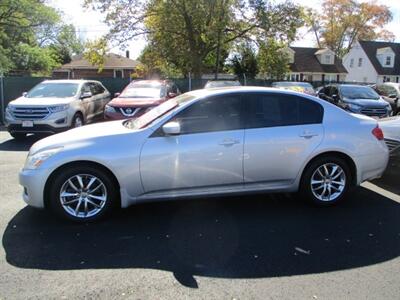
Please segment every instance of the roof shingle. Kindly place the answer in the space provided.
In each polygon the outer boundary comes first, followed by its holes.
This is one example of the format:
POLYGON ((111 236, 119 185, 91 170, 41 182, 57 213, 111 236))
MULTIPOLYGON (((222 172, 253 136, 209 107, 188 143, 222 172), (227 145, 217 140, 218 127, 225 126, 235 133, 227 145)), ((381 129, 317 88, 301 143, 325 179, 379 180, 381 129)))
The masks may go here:
MULTIPOLYGON (((106 55, 103 69, 110 69, 121 68, 132 69, 136 67, 139 63, 138 61, 130 59, 120 55, 112 53, 106 55)), ((97 67, 92 65, 89 61, 84 58, 83 55, 78 55, 74 57, 70 63, 65 64, 60 67, 61 70, 66 69, 97 69, 97 67)))
POLYGON ((289 65, 292 72, 302 72, 325 73, 347 73, 347 72, 342 63, 342 60, 335 56, 335 63, 330 65, 326 64, 321 64, 315 54, 322 49, 320 48, 291 47, 290 47, 294 52, 295 50, 294 63, 289 65))
POLYGON ((368 57, 370 61, 379 75, 400 75, 400 43, 385 42, 369 41, 359 41, 359 43, 368 57), (394 51, 395 55, 394 67, 392 68, 383 67, 379 61, 376 56, 378 49, 383 48, 387 48, 385 47, 390 47, 394 51))

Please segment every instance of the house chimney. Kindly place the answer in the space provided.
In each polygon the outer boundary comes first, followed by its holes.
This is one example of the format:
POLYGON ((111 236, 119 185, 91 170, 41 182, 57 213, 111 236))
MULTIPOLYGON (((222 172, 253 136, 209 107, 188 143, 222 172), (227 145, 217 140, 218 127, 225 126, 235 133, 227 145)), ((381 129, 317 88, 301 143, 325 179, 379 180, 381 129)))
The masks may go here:
POLYGON ((130 55, 129 50, 126 50, 126 58, 129 58, 130 55))

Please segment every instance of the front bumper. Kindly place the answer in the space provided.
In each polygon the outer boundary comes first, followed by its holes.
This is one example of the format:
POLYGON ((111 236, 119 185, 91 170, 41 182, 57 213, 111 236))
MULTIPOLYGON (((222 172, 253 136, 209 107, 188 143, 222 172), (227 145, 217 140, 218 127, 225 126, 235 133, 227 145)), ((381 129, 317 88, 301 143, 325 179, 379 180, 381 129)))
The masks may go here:
POLYGON ((65 131, 69 129, 70 128, 69 126, 63 127, 54 127, 50 125, 44 124, 34 124, 33 127, 22 127, 22 124, 8 124, 7 127, 6 125, 7 129, 10 133, 57 133, 65 131))
POLYGON ((24 188, 23 195, 23 199, 28 205, 39 208, 45 208, 44 199, 44 190, 46 181, 49 175, 49 170, 43 169, 28 170, 22 169, 19 174, 19 181, 20 185, 24 188))

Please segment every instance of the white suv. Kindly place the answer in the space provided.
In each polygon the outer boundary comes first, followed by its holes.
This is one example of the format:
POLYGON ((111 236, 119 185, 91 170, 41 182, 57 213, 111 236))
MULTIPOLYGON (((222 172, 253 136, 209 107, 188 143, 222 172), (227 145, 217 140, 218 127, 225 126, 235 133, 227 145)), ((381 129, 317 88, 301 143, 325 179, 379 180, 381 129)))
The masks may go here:
POLYGON ((37 85, 21 97, 9 103, 6 109, 6 124, 8 132, 15 138, 23 138, 29 133, 55 133, 67 130, 73 127, 78 127, 90 122, 96 117, 103 115, 105 105, 110 101, 111 95, 103 85, 98 81, 84 80, 46 80, 37 85))

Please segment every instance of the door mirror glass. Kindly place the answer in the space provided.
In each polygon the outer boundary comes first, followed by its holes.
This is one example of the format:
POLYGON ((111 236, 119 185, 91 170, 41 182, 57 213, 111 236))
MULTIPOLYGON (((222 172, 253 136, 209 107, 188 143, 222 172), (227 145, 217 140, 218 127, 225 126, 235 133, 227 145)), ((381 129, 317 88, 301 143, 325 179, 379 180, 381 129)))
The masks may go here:
POLYGON ((80 98, 83 99, 92 97, 92 93, 88 91, 82 93, 80 98))
POLYGON ((163 132, 167 135, 176 135, 180 134, 181 130, 180 123, 175 121, 174 121, 166 123, 162 126, 163 132))

